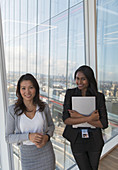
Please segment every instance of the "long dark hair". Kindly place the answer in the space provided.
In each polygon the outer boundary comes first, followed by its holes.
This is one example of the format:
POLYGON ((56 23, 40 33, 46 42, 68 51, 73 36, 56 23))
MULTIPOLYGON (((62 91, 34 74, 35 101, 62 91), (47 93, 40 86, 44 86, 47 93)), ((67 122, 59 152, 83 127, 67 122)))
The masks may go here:
POLYGON ((15 114, 20 115, 24 112, 28 110, 27 109, 23 101, 23 99, 20 92, 20 85, 22 81, 27 80, 31 81, 36 91, 36 93, 33 99, 33 104, 38 105, 39 107, 39 111, 43 111, 45 107, 45 106, 44 102, 40 99, 39 94, 39 86, 37 81, 33 75, 28 73, 23 75, 22 75, 18 81, 17 85, 16 94, 16 95, 18 99, 16 100, 15 107, 15 114), (21 111, 20 113, 18 112, 21 111))
POLYGON ((86 77, 88 81, 89 85, 87 91, 89 93, 92 95, 95 95, 95 97, 98 91, 97 84, 94 74, 94 73, 91 67, 87 66, 88 65, 84 65, 82 66, 81 66, 76 70, 74 75, 74 79, 76 79, 76 75, 78 72, 82 72, 86 77))

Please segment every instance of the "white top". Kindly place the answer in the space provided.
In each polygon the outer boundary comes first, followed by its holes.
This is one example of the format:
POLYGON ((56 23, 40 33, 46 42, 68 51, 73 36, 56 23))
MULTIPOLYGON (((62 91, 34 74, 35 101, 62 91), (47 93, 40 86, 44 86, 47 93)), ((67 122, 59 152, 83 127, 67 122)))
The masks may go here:
MULTIPOLYGON (((43 133, 44 123, 44 122, 41 112, 37 111, 36 112, 33 118, 31 119, 27 117, 24 113, 20 116, 20 129, 22 133, 43 133)), ((24 141, 23 144, 28 145, 34 145, 34 143, 32 143, 29 139, 28 141, 24 141)))

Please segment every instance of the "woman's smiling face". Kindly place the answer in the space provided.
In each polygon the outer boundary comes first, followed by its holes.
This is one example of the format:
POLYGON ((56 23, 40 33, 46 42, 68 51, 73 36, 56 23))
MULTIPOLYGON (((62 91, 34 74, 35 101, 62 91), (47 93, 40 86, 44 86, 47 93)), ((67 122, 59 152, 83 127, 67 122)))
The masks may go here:
POLYGON ((86 92, 89 85, 88 80, 84 74, 82 73, 84 72, 79 72, 81 71, 77 72, 76 77, 76 83, 78 87, 82 92, 86 92))
POLYGON ((31 81, 29 80, 25 80, 21 82, 20 85, 20 92, 22 97, 24 101, 33 101, 33 97, 34 98, 36 93, 36 89, 34 87, 31 81))

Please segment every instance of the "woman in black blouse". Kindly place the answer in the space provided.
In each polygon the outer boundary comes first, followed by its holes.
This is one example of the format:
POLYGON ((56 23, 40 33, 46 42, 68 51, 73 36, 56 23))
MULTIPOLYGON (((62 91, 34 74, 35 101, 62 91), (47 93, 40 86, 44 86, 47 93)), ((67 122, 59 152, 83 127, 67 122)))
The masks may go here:
POLYGON ((69 142, 70 140, 72 152, 79 168, 81 169, 79 170, 97 170, 98 168, 99 161, 102 150, 104 143, 102 135, 101 129, 104 129, 108 127, 108 121, 106 108, 105 103, 105 99, 104 94, 98 92, 97 85, 94 75, 93 70, 88 66, 85 65, 80 67, 75 71, 75 73, 74 77, 77 85, 77 87, 72 89, 68 89, 65 96, 63 112, 63 120, 66 125, 63 135, 69 142), (88 116, 85 116, 81 114, 76 111, 72 110, 72 97, 74 96, 95 96, 96 100, 96 110, 92 112, 92 114, 88 116), (84 127, 73 128, 72 125, 80 124, 81 123, 85 123, 85 122, 89 123, 89 124, 94 126, 95 128, 86 127, 82 128, 84 127))

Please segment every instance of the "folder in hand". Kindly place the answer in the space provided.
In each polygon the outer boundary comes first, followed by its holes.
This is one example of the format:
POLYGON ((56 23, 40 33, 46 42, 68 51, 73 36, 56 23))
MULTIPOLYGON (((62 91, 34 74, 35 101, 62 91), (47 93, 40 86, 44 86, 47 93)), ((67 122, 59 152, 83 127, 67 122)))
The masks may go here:
MULTIPOLYGON (((74 110, 83 115, 89 116, 87 115, 89 115, 94 111, 96 110, 95 103, 96 103, 95 101, 95 97, 91 96, 93 97, 85 96, 87 97, 82 97, 74 96, 76 97, 72 97, 72 110, 74 110)), ((83 127, 87 127, 94 128, 96 127, 91 125, 88 123, 83 123, 79 124, 73 125, 73 128, 83 127)))

